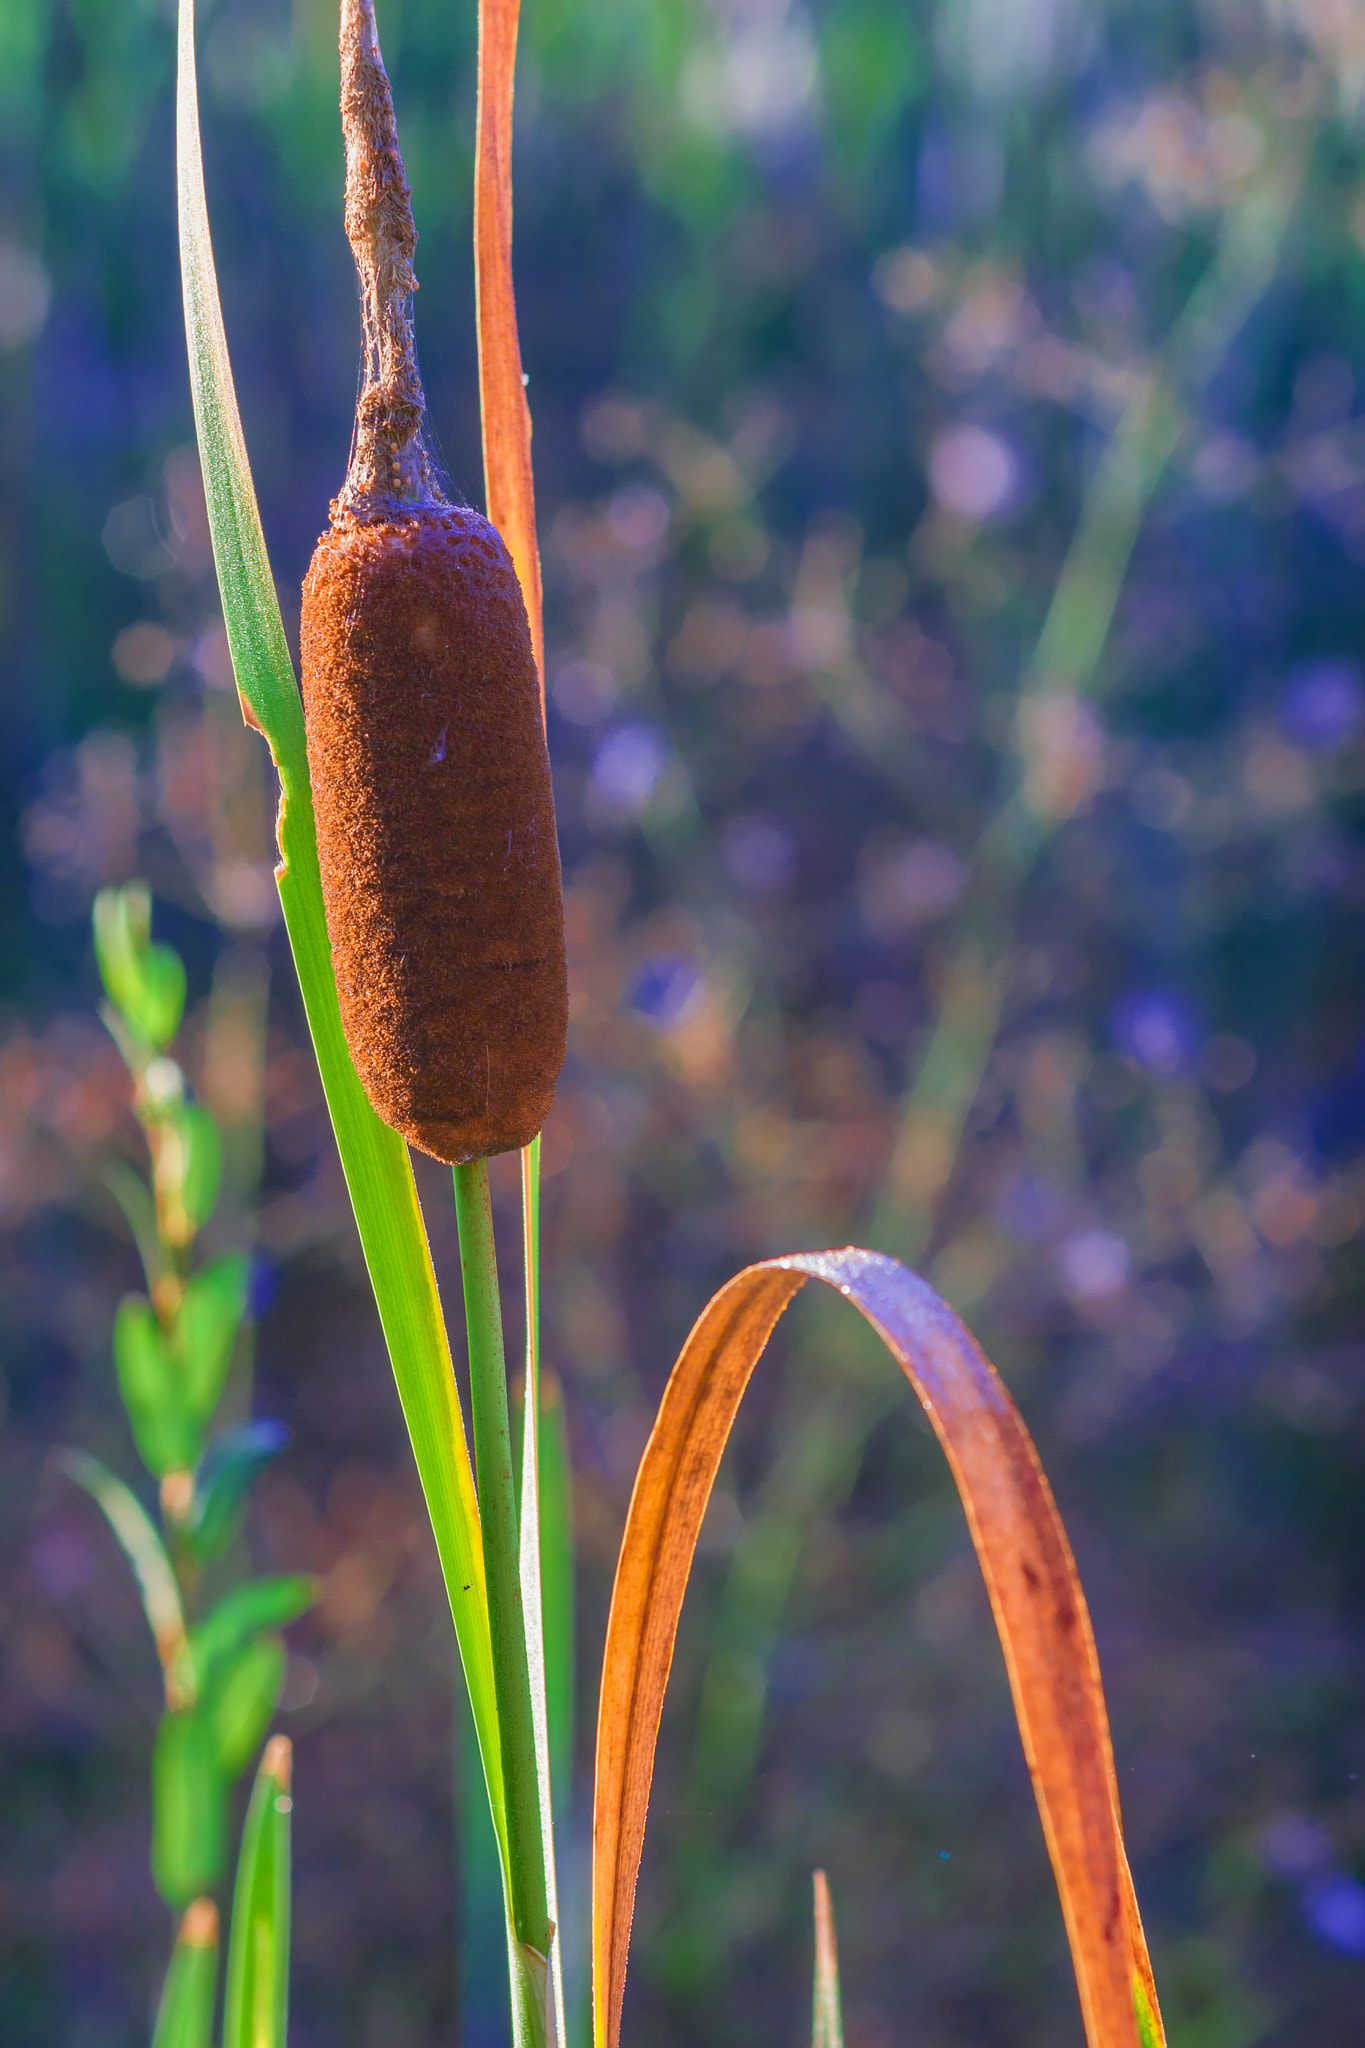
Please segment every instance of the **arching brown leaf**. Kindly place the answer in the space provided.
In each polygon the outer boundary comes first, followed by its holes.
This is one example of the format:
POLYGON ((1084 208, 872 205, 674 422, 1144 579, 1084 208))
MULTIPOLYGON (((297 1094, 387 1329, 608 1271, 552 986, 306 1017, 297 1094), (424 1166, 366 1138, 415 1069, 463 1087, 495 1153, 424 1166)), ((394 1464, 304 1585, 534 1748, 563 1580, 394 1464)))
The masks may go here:
POLYGON ((992 1604, 1069 1938, 1089 2048, 1140 2048, 1139 2006, 1148 2005, 1151 2042, 1164 2041, 1122 1840, 1109 1731, 1092 1629, 1068 1540, 1029 1434, 1006 1388, 963 1323, 928 1284, 886 1255, 851 1248, 763 1262, 738 1274, 707 1305, 674 1367, 637 1475, 618 1563, 604 1657, 597 1744, 593 1861, 594 2029, 596 2048, 617 2048, 630 1929, 663 1698, 696 1539, 740 1399, 780 1314, 809 1277, 818 1277, 848 1298, 878 1332, 918 1394, 953 1470, 992 1604))

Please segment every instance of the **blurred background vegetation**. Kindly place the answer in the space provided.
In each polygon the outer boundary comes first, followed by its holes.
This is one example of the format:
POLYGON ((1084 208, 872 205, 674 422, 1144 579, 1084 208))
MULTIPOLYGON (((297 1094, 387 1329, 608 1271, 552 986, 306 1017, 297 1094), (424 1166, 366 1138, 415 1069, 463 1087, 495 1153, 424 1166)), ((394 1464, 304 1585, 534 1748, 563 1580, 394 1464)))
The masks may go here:
MULTIPOLYGON (((546 1141, 546 1356, 562 1382, 576 1471, 580 1670, 592 1674, 633 1465, 674 1350, 711 1289, 751 1257, 855 1238, 919 1263, 974 1323, 1033 1427, 1079 1554, 1109 1688, 1127 1824, 1174 2048, 1358 2044, 1365 1979, 1365 1355, 1358 1236, 1365 1209, 1365 15, 1349 0, 527 0, 518 104, 516 255, 547 583, 551 737, 568 894, 574 1027, 546 1141)), ((191 970, 185 1064, 226 1135, 215 1245, 253 1249, 255 1405, 295 1432, 253 1514, 256 1562, 322 1574, 321 1606, 293 1634, 284 1723, 297 1743, 297 2048, 483 2048, 500 2037, 457 1875, 449 1623, 276 915, 266 765, 232 695, 192 442, 173 231, 170 8, 163 0, 7 0, 0 12, 0 978, 0 1613, 0 2010, 13 2048, 117 2048, 143 2041, 166 1930, 146 1872, 146 1751, 158 1704, 155 1658, 96 1515, 52 1474, 51 1446, 79 1441, 134 1478, 113 1384, 109 1327, 137 1259, 99 1172, 137 1148, 125 1070, 95 1018, 92 894, 137 873, 191 970)), ((839 1914, 851 2048, 1049 2048, 1081 2040, 1060 1923, 979 1577, 940 1454, 849 1318, 811 1303, 758 1376, 685 1615, 640 1895, 628 2039, 775 2048, 807 2025, 810 1866, 828 1868, 839 1914)), ((216 0, 200 20, 208 181, 229 335, 285 618, 345 462, 360 351, 344 233, 331 0, 216 0)), ((420 230, 418 331, 436 441, 455 485, 480 497, 469 248, 474 7, 388 0, 380 15, 420 230)), ((447 1298, 457 1267, 448 1183, 421 1173, 447 1298)), ((588 1786, 580 1775, 568 1824, 579 1915, 588 1786)), ((496 1179, 515 1251, 512 1162, 496 1179)))

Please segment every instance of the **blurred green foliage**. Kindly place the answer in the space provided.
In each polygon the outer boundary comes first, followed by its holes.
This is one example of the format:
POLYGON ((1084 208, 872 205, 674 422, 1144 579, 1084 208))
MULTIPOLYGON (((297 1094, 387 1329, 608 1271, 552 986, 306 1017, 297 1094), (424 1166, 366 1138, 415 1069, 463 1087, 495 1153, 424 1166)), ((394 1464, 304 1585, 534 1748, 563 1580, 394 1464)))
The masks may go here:
MULTIPOLYGON (((116 1311, 112 1343, 118 1386, 137 1450, 160 1485, 160 1533, 125 1487, 92 1458, 67 1453, 64 1466, 99 1502, 130 1558, 164 1670, 165 1708, 157 1728, 151 1763, 151 1870, 158 1892, 173 1911, 201 1915, 226 1874, 231 1790, 258 1752, 283 1691, 287 1658, 280 1629, 315 1603, 316 1582, 301 1574, 252 1578, 227 1588, 199 1619, 202 1573, 232 1542, 247 1488, 288 1435, 271 1423, 243 1424, 205 1440, 221 1402, 248 1308, 249 1257, 234 1250, 192 1267, 191 1250, 217 1204, 222 1147, 218 1124, 205 1106, 187 1101, 186 1076, 170 1054, 183 1014, 186 976, 178 953, 151 940, 151 899, 145 886, 137 883, 99 893, 92 913, 96 950, 107 999, 104 1019, 128 1066, 153 1171, 150 1188, 127 1166, 116 1186, 144 1253, 150 1296, 126 1295, 116 1311)), ((217 1946, 188 1936, 189 1920, 179 1933, 165 1983, 156 2039, 196 2033, 212 2015, 217 1946)))

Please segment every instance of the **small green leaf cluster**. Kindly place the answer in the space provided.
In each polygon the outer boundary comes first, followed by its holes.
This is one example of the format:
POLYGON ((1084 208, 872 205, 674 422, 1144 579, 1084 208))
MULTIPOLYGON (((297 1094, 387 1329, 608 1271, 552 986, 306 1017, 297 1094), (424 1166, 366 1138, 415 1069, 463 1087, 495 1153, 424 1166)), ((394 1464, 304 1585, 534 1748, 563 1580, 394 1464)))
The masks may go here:
POLYGON ((131 1294, 120 1303, 114 1326, 113 1347, 120 1391, 141 1457, 159 1479, 198 1466, 204 1432, 219 1402, 246 1305, 248 1263, 244 1255, 233 1252, 202 1268, 186 1282, 174 1313, 163 1321, 149 1298, 131 1294))
POLYGON ((307 1575, 280 1575, 246 1582, 226 1593, 199 1626, 189 1629, 167 1673, 168 1709, 161 1721, 154 1750, 152 1870, 157 1887, 170 1906, 182 1906, 219 1885, 227 1864, 227 1795, 256 1753, 279 1699, 287 1661, 279 1628, 305 1611, 316 1597, 313 1581, 307 1575))
POLYGON ((138 1243, 147 1291, 128 1295, 116 1311, 112 1347, 119 1391, 138 1453, 160 1488, 159 1529, 127 1486, 90 1457, 70 1452, 64 1466, 98 1500, 134 1567, 164 1670, 165 1704, 153 1754, 152 1870, 157 1887, 169 1907, 179 1912, 220 1888, 227 1869, 230 1794, 257 1753, 280 1698, 287 1661, 281 1629, 313 1604, 315 1585, 306 1575, 272 1575, 233 1584, 200 1612, 203 1575, 232 1547, 253 1480, 288 1440, 284 1426, 264 1419, 213 1431, 248 1311, 250 1259, 239 1249, 196 1259, 197 1239, 217 1206, 222 1158, 221 1132, 209 1109, 194 1100, 173 1050, 184 1012, 186 977, 179 955, 151 937, 151 898, 143 884, 102 891, 94 906, 94 942, 106 999, 101 1012, 133 1079, 133 1105, 147 1145, 149 1173, 120 1160, 104 1176, 138 1243))

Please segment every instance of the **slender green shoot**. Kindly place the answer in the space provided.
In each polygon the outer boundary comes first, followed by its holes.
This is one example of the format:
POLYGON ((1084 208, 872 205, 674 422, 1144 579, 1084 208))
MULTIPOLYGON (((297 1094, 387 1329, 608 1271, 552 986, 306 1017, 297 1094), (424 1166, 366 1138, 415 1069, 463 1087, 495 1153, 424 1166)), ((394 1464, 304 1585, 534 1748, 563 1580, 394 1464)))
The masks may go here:
POLYGON ((469 1355, 472 1430, 505 1795, 506 1884, 511 1918, 523 1967, 540 1976, 540 2025, 544 2026, 543 1983, 551 1942, 537 1749, 529 1671, 526 1617, 523 1609, 517 1496, 513 1474, 501 1308, 486 1158, 453 1167, 469 1355))
POLYGON ((287 1737, 274 1737, 267 1746, 256 1779, 244 1826, 235 1886, 228 1952, 223 2048, 286 2048, 291 1917, 291 1746, 287 1737))
POLYGON ((132 1491, 96 1458, 78 1449, 66 1449, 55 1453, 56 1466, 91 1495, 103 1512, 130 1563, 140 1591, 144 1609, 169 1683, 186 1642, 185 1615, 175 1575, 157 1530, 132 1491))
POLYGON ((571 1774, 575 1717, 575 1575, 574 1570, 571 1460, 562 1389, 553 1375, 541 1372, 539 1389, 538 1482, 546 1711, 551 1782, 566 1788, 571 1774))
POLYGON ((168 1278, 174 1280, 173 1263, 158 1234, 154 1200, 144 1180, 124 1159, 114 1158, 106 1161, 101 1170, 101 1178, 120 1209, 132 1233, 146 1277, 149 1295, 155 1300, 163 1296, 168 1278))
POLYGON ((542 1409, 539 1352, 539 1310, 540 1134, 521 1153, 526 1341, 520 1492, 520 1534, 519 1571, 536 1762, 546 1903, 550 1934, 550 1975, 557 2042, 566 2040, 563 1972, 556 1871, 542 1569, 542 1547, 540 1447, 542 1409))
POLYGON ((217 1908, 209 1897, 194 1899, 183 1914, 160 2000, 151 2048, 211 2048, 217 1981, 219 1924, 217 1908))

